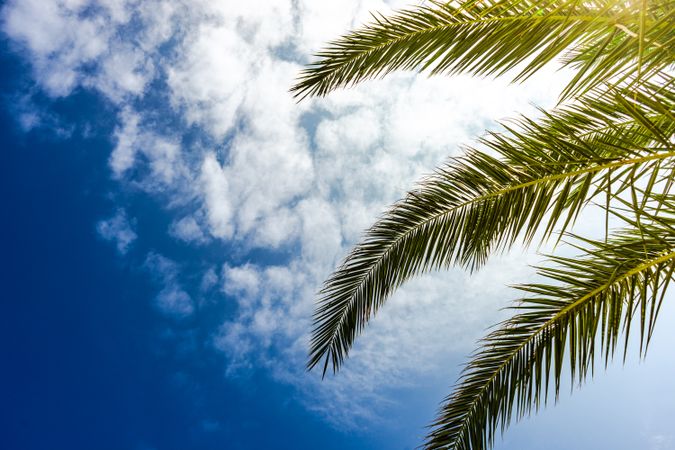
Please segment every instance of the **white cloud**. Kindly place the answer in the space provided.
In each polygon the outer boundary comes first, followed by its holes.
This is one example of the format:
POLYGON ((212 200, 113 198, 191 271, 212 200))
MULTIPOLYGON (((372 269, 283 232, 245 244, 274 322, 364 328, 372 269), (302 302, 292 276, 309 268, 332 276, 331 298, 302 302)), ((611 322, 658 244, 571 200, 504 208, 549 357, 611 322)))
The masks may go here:
POLYGON ((2 30, 15 42, 24 47, 30 55, 35 79, 49 95, 57 97, 68 95, 79 86, 94 88, 115 102, 143 94, 148 82, 155 76, 153 60, 157 55, 160 45, 171 37, 170 29, 176 8, 171 1, 161 0, 138 2, 134 0, 15 0, 8 3, 2 10, 2 30), (124 39, 132 36, 129 25, 132 17, 139 21, 143 31, 138 39, 124 39))
POLYGON ((120 115, 122 125, 116 129, 115 133, 116 145, 110 157, 109 163, 115 175, 119 176, 133 166, 137 152, 136 143, 138 139, 139 131, 138 127, 140 119, 139 114, 128 109, 124 109, 120 115))
POLYGON ((233 234, 231 195, 229 191, 228 181, 220 164, 213 154, 208 154, 203 160, 200 177, 202 182, 203 188, 204 201, 211 232, 212 235, 219 238, 230 238, 233 234))
POLYGON ((271 236, 256 232, 255 228, 268 216, 276 216, 289 225, 291 220, 284 216, 283 208, 291 201, 308 193, 312 186, 314 172, 309 146, 305 131, 298 125, 302 108, 296 108, 290 95, 278 87, 290 85, 297 67, 282 62, 263 64, 260 75, 251 82, 252 88, 240 110, 245 120, 243 128, 235 137, 230 148, 229 163, 227 168, 233 191, 237 193, 237 220, 240 233, 245 234, 253 233, 257 242, 269 245, 278 244, 282 238, 292 238, 294 229, 290 229, 287 236, 279 235, 279 228, 273 229, 267 224, 271 236))
POLYGON ((139 95, 143 93, 147 84, 153 78, 154 67, 152 61, 147 59, 145 54, 142 50, 126 45, 118 45, 108 49, 108 56, 102 61, 100 72, 88 82, 94 86, 112 100, 119 101, 126 95, 139 95))
POLYGON ((3 29, 14 41, 24 45, 31 54, 35 77, 50 95, 61 96, 69 94, 83 77, 80 71, 82 65, 96 59, 106 50, 109 30, 102 17, 82 18, 80 14, 83 8, 83 2, 46 2, 38 0, 14 1, 3 9, 3 29))
POLYGON ((169 232, 172 236, 187 242, 203 243, 207 241, 207 238, 198 222, 192 216, 182 217, 179 221, 172 222, 169 232))
POLYGON ((189 317, 194 311, 194 305, 190 296, 183 290, 172 285, 161 290, 156 299, 157 306, 165 314, 180 318, 189 317))
POLYGON ((222 138, 235 124, 237 110, 243 100, 247 86, 247 79, 251 76, 248 51, 250 49, 235 30, 208 24, 198 26, 184 44, 181 50, 182 57, 176 65, 167 68, 169 85, 175 106, 184 110, 186 121, 191 124, 195 123, 203 127, 218 138, 222 138))
MULTIPOLYGON (((497 317, 496 307, 505 303, 503 285, 528 274, 524 263, 532 257, 515 254, 499 259, 473 279, 459 271, 425 276, 405 286, 386 306, 367 330, 341 375, 319 386, 314 376, 304 374, 304 362, 314 298, 321 283, 371 222, 417 180, 495 120, 529 109, 528 103, 550 104, 554 98, 552 73, 523 85, 466 77, 444 78, 398 74, 298 105, 287 91, 304 61, 326 41, 368 19, 368 13, 406 5, 408 1, 369 1, 321 2, 282 0, 246 2, 180 1, 16 1, 3 6, 3 31, 26 50, 38 84, 51 96, 65 96, 78 87, 95 90, 120 109, 109 166, 118 181, 158 196, 174 218, 167 233, 184 242, 201 246, 218 239, 235 247, 241 262, 249 250, 263 248, 288 262, 236 264, 224 253, 219 274, 212 268, 198 275, 203 292, 221 283, 224 296, 236 300, 237 310, 214 334, 214 345, 227 355, 229 373, 255 365, 274 367, 273 375, 337 407, 321 412, 341 421, 350 415, 371 416, 381 392, 380 385, 400 386, 428 373, 444 370, 457 353, 466 354, 481 331, 497 317), (167 104, 156 110, 157 99, 143 103, 149 86, 159 85, 167 104), (180 137, 197 129, 205 139, 187 148, 180 137), (176 125, 168 131, 157 117, 168 114, 177 116, 176 125)), ((180 279, 181 265, 153 252, 145 264, 161 285, 155 303, 160 311, 177 319, 194 315, 197 305, 180 279)), ((126 251, 136 235, 123 214, 99 225, 99 233, 126 251)))
POLYGON ((151 252, 147 256, 144 265, 153 277, 159 282, 162 287, 155 299, 155 303, 157 307, 163 314, 176 319, 184 319, 191 316, 195 310, 195 303, 191 297, 184 289, 179 279, 180 269, 179 265, 174 261, 158 253, 151 252))
POLYGON ((55 136, 61 139, 66 139, 72 136, 74 129, 73 125, 65 122, 45 106, 37 103, 30 95, 24 94, 14 96, 8 101, 4 105, 11 113, 22 131, 28 132, 34 129, 40 129, 41 131, 54 133, 55 136))
POLYGON ((226 264, 223 268, 223 276, 224 282, 223 289, 228 295, 235 296, 239 298, 250 298, 256 296, 261 282, 260 277, 259 270, 255 267, 249 264, 242 266, 233 268, 226 264))
MULTIPOLYGON (((186 10, 184 2, 176 1, 154 0, 144 0, 139 2, 135 6, 134 15, 140 18, 143 25, 135 37, 140 48, 146 53, 153 52, 168 41, 174 36, 180 32, 180 18, 184 17, 190 12, 186 10)), ((113 2, 118 0, 110 0, 113 2)))
POLYGON ((201 281, 200 288, 202 291, 206 291, 212 288, 218 284, 219 278, 214 267, 210 267, 204 274, 201 281))
POLYGON ((193 159, 194 155, 182 151, 179 139, 175 136, 149 130, 147 125, 143 123, 142 113, 126 106, 119 113, 120 124, 114 131, 115 146, 109 159, 109 164, 115 178, 123 179, 133 167, 142 167, 146 169, 139 178, 138 174, 133 174, 128 180, 147 192, 162 193, 172 192, 174 196, 173 202, 179 202, 182 197, 194 197, 194 173, 190 172, 186 159, 193 159))
POLYGON ((98 222, 97 227, 98 234, 105 240, 114 242, 119 253, 125 255, 133 243, 138 237, 132 226, 133 222, 128 219, 126 213, 123 209, 119 209, 114 216, 109 219, 98 222))
POLYGON ((650 450, 670 450, 675 449, 675 437, 672 435, 657 434, 649 437, 649 445, 650 450))

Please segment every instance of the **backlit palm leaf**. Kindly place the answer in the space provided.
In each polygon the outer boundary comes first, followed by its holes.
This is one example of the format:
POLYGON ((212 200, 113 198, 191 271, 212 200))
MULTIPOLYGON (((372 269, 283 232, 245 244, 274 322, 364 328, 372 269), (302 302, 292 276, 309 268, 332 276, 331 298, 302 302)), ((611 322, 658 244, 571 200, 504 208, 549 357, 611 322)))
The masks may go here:
POLYGON ((577 75, 564 92, 565 97, 589 89, 613 76, 616 82, 639 71, 642 78, 647 78, 672 64, 675 35, 672 30, 675 4, 668 0, 651 0, 643 9, 641 3, 610 0, 581 1, 575 0, 512 0, 498 1, 472 0, 461 3, 434 3, 434 7, 423 6, 399 12, 390 17, 375 17, 372 23, 333 42, 317 55, 318 59, 302 72, 297 83, 292 89, 297 97, 322 96, 337 88, 349 86, 364 80, 385 75, 395 70, 423 70, 431 74, 464 72, 479 75, 500 75, 522 63, 515 80, 523 80, 560 54, 566 55, 562 62, 578 69, 577 75))
POLYGON ((496 430, 507 425, 514 411, 519 417, 546 400, 550 379, 557 397, 565 351, 569 352, 571 372, 583 380, 594 360, 596 338, 599 334, 605 362, 614 352, 622 326, 628 339, 633 317, 639 317, 641 342, 649 342, 658 310, 675 265, 675 202, 669 193, 675 182, 675 95, 671 71, 675 62, 675 3, 671 0, 643 0, 632 2, 609 0, 469 0, 400 11, 389 18, 375 17, 372 23, 330 44, 302 74, 292 90, 298 98, 319 95, 400 69, 452 74, 500 75, 515 69, 515 80, 524 80, 560 54, 562 64, 577 71, 560 95, 564 105, 536 120, 524 117, 504 125, 503 133, 491 133, 481 139, 479 148, 467 148, 465 155, 451 160, 383 214, 325 284, 315 314, 308 366, 339 369, 359 332, 394 290, 413 275, 455 264, 474 270, 491 255, 521 240, 526 244, 570 227, 583 207, 599 197, 607 212, 622 218, 629 227, 619 233, 598 241, 578 238, 583 258, 550 257, 555 265, 538 270, 545 282, 520 287, 531 295, 517 307, 519 313, 488 336, 467 367, 454 394, 449 397, 426 442, 429 448, 484 449, 492 445, 496 430))
POLYGON ((675 152, 675 146, 669 139, 675 132, 675 123, 671 115, 675 102, 675 94, 668 90, 645 86, 637 96, 617 91, 585 99, 575 106, 554 111, 539 122, 523 118, 505 134, 490 134, 482 143, 497 153, 496 157, 470 148, 465 156, 453 159, 392 208, 373 226, 340 267, 326 282, 314 317, 315 323, 309 361, 310 369, 324 359, 324 374, 329 364, 337 371, 355 338, 372 315, 398 286, 412 276, 429 270, 456 264, 471 268, 481 265, 491 253, 509 246, 520 236, 528 243, 541 228, 546 238, 557 224, 568 225, 587 202, 603 190, 602 186, 609 181, 618 193, 643 174, 670 170, 675 152))
POLYGON ((531 295, 515 307, 518 314, 506 321, 483 340, 482 347, 467 366, 455 391, 448 399, 426 443, 427 448, 482 449, 490 447, 497 431, 507 425, 513 412, 519 417, 545 402, 551 383, 556 397, 559 390, 563 365, 566 357, 574 379, 583 380, 592 367, 596 352, 607 361, 615 352, 621 332, 624 332, 624 353, 627 347, 629 331, 639 330, 641 352, 652 332, 665 290, 671 280, 675 264, 675 210, 669 209, 667 218, 662 217, 648 224, 643 223, 638 231, 636 222, 627 230, 610 238, 609 242, 581 240, 581 248, 585 254, 578 258, 550 257, 555 265, 538 269, 547 284, 526 284, 519 288, 531 295), (634 319, 638 321, 639 325, 631 326, 634 319))

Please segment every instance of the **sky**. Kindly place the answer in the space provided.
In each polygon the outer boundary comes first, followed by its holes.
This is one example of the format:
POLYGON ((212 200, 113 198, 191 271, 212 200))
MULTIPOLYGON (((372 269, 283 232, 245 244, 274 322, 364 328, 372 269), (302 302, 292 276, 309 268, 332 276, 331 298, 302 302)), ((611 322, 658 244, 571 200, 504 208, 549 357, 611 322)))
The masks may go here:
MULTIPOLYGON (((0 189, 5 202, 0 228, 2 250, 0 340, 2 352, 0 449, 410 449, 419 446, 442 398, 450 392, 463 363, 487 328, 501 319, 516 293, 505 286, 533 278, 530 265, 542 260, 534 249, 517 249, 492 259, 484 269, 472 275, 457 269, 426 275, 406 284, 388 302, 359 339, 341 373, 321 380, 318 373, 304 371, 315 294, 324 280, 373 221, 421 177, 501 119, 553 105, 567 74, 552 67, 525 83, 513 86, 508 79, 436 78, 402 73, 298 104, 287 91, 298 73, 322 44, 367 20, 371 11, 387 12, 409 4, 405 1, 351 0, 328 2, 313 0, 220 1, 196 0, 19 0, 3 2, 0 11, 0 189)), ((497 444, 497 449, 675 449, 675 401, 673 343, 675 336, 675 297, 668 295, 648 358, 613 363, 571 396, 564 392, 560 402, 512 426, 497 444)), ((578 228, 591 231, 600 225, 590 214, 578 228)))

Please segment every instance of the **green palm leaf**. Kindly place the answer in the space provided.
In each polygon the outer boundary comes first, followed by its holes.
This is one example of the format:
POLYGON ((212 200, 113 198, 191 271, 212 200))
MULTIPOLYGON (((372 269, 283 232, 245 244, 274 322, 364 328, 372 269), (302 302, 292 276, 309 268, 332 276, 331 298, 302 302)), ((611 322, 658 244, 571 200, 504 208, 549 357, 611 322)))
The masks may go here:
POLYGON ((420 70, 435 74, 471 73, 477 75, 501 75, 523 63, 514 80, 524 80, 558 55, 564 54, 563 64, 577 68, 577 75, 562 93, 566 97, 586 91, 611 78, 617 83, 639 72, 639 79, 648 79, 673 63, 675 42, 673 27, 674 3, 667 0, 652 0, 642 5, 633 2, 560 0, 514 0, 496 1, 472 0, 459 4, 434 2, 434 7, 420 6, 415 9, 401 11, 390 17, 375 17, 372 23, 333 42, 301 73, 296 85, 291 89, 297 97, 325 95, 335 89, 352 85, 367 79, 383 76, 395 70, 420 70))
POLYGON ((583 256, 579 258, 550 257, 555 266, 539 268, 539 274, 546 278, 546 283, 524 285, 519 288, 531 295, 515 307, 519 314, 506 321, 482 341, 482 347, 467 366, 455 391, 447 400, 426 443, 426 448, 485 449, 492 445, 497 429, 508 425, 514 411, 518 418, 546 402, 550 383, 557 399, 566 352, 573 379, 583 380, 592 369, 598 343, 601 357, 606 361, 615 353, 621 331, 625 333, 624 354, 627 348, 629 331, 639 328, 640 352, 651 335, 662 300, 675 268, 675 210, 671 198, 668 202, 668 218, 652 216, 653 221, 646 225, 633 220, 630 228, 604 241, 581 240, 583 256), (630 327, 634 319, 639 320, 639 327, 630 327))
POLYGON ((308 368, 323 362, 323 372, 339 369, 358 334, 395 289, 414 275, 455 264, 475 270, 493 253, 509 248, 514 242, 545 241, 558 228, 562 235, 588 203, 602 195, 607 213, 604 241, 578 239, 583 258, 550 257, 555 265, 538 269, 547 282, 520 287, 534 297, 521 301, 518 314, 489 335, 464 372, 456 391, 449 397, 426 443, 429 448, 484 449, 492 444, 496 430, 507 426, 513 413, 520 417, 547 400, 550 379, 558 395, 564 354, 567 350, 573 377, 584 379, 593 364, 598 335, 605 362, 614 354, 622 326, 625 330, 624 356, 633 317, 639 317, 641 349, 648 344, 665 290, 675 269, 675 201, 669 193, 675 182, 675 95, 671 73, 675 60, 675 4, 670 0, 641 0, 637 2, 558 0, 470 0, 421 6, 386 17, 374 17, 372 23, 333 42, 301 74, 292 90, 297 98, 320 95, 398 70, 418 70, 433 74, 466 74, 499 76, 514 69, 516 81, 526 79, 554 58, 577 72, 560 95, 566 104, 536 120, 525 117, 505 124, 503 133, 489 133, 476 148, 467 148, 464 156, 452 159, 387 211, 325 283, 315 314, 308 368), (614 214, 630 225, 623 232, 609 236, 608 215, 614 214))
POLYGON ((545 239, 557 224, 569 225, 587 202, 595 196, 606 191, 606 184, 612 184, 617 195, 646 173, 659 173, 671 171, 675 148, 672 139, 675 129, 672 113, 675 97, 673 91, 646 84, 638 91, 597 91, 595 96, 584 98, 575 106, 565 107, 548 114, 540 121, 522 118, 504 134, 492 133, 481 142, 498 156, 470 148, 466 155, 452 160, 391 208, 372 228, 325 284, 314 317, 314 327, 308 366, 312 368, 323 360, 324 375, 330 362, 334 371, 340 367, 355 339, 372 315, 398 286, 412 276, 430 270, 457 264, 474 269, 481 265, 492 252, 509 247, 520 235, 527 244, 543 225, 545 239))

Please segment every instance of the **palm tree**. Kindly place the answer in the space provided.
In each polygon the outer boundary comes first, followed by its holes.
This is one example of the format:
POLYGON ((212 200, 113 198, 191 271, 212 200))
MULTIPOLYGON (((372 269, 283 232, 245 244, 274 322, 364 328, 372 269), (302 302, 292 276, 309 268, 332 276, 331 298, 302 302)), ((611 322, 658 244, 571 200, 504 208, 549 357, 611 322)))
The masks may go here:
POLYGON ((416 70, 433 74, 513 75, 521 82, 555 58, 576 73, 561 93, 559 106, 537 118, 522 117, 479 139, 480 148, 468 147, 464 155, 449 160, 393 206, 370 229, 323 286, 315 313, 308 367, 338 370, 363 327, 398 286, 417 274, 455 265, 477 271, 490 255, 503 251, 517 242, 527 244, 568 236, 581 254, 575 258, 552 257, 538 272, 545 281, 520 286, 525 296, 514 307, 516 315, 497 326, 482 342, 463 372, 453 392, 445 401, 424 445, 429 448, 480 449, 492 447, 497 429, 505 429, 513 415, 520 417, 545 404, 551 394, 557 399, 563 367, 569 367, 573 379, 584 380, 597 357, 606 363, 620 346, 625 356, 630 332, 639 333, 641 355, 647 349, 665 292, 675 269, 675 197, 670 193, 675 179, 675 80, 671 73, 675 59, 675 3, 671 0, 472 0, 419 6, 386 17, 374 16, 372 23, 329 44, 302 73, 292 90, 298 99, 317 96, 398 70, 416 70), (593 202, 624 225, 611 231, 606 220, 604 237, 596 240, 570 234, 579 212, 593 202))

